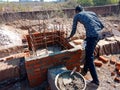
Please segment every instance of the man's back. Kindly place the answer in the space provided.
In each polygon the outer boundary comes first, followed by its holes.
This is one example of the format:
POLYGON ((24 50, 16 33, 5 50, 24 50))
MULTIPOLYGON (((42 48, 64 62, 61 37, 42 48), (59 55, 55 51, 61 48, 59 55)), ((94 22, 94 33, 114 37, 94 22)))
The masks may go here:
POLYGON ((89 37, 94 37, 98 35, 97 31, 101 30, 104 26, 103 25, 100 20, 99 20, 97 16, 94 12, 87 11, 83 11, 75 15, 73 25, 74 23, 74 22, 78 21, 83 24, 86 30, 86 36, 89 37))

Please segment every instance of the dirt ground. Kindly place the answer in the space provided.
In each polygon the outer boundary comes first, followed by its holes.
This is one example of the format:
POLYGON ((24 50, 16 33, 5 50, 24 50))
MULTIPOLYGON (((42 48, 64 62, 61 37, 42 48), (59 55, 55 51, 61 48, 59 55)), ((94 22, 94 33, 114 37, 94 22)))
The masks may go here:
MULTIPOLYGON (((110 64, 110 62, 106 63, 108 64, 103 64, 102 67, 98 68, 97 66, 97 70, 100 81, 100 86, 98 88, 94 87, 91 87, 87 86, 86 90, 120 90, 120 83, 115 82, 114 79, 116 75, 117 75, 116 72, 115 72, 115 76, 111 76, 111 72, 115 71, 115 70, 115 65, 110 64)), ((29 83, 27 79, 22 81, 21 81, 13 83, 14 84, 10 84, 2 88, 0 88, 0 90, 47 90, 43 87, 49 84, 45 82, 43 85, 33 88, 31 88, 29 87, 29 83)), ((11 22, 6 24, 7 27, 11 28, 11 27, 15 29, 11 29, 12 32, 16 32, 14 33, 21 36, 20 37, 18 35, 17 39, 19 37, 18 41, 17 45, 22 43, 21 42, 20 40, 22 39, 23 35, 27 34, 28 32, 26 28, 23 26, 28 26, 29 28, 28 21, 23 20, 25 21, 19 21, 11 22)), ((106 17, 102 18, 101 19, 105 25, 106 28, 103 30, 106 32, 110 32, 109 35, 111 35, 111 30, 116 30, 120 31, 120 21, 116 19, 111 18, 113 17, 105 18, 106 17)), ((43 24, 38 22, 40 21, 36 20, 35 22, 34 20, 30 22, 32 26, 33 30, 33 32, 38 31, 39 31, 39 28, 43 28, 44 27, 40 27, 40 24, 43 24)), ((16 40, 16 37, 14 37, 11 39, 5 39, 9 36, 5 37, 3 36, 2 38, 0 35, 0 41, 5 40, 3 41, 7 40, 6 41, 5 43, 1 43, 0 47, 1 45, 2 47, 6 45, 6 44, 9 45, 13 42, 12 41, 16 40)), ((77 33, 76 35, 78 38, 80 35, 83 40, 85 34, 83 26, 80 24, 78 27, 77 33)), ((71 31, 72 20, 67 20, 69 21, 65 20, 65 22, 67 21, 67 24, 66 25, 61 28, 63 28, 69 32, 67 36, 69 36, 69 34, 71 31)), ((53 19, 49 21, 46 21, 47 25, 47 29, 50 30, 54 28, 54 25, 50 22, 54 23, 56 19, 53 19)), ((115 56, 119 62, 120 60, 120 54, 116 54, 118 55, 105 56, 110 60, 111 56, 115 56)), ((86 77, 86 79, 91 80, 91 77, 89 72, 86 77)), ((58 20, 59 22, 64 20, 58 20)), ((57 26, 56 29, 59 29, 57 26)), ((118 77, 120 77, 119 75, 118 77)))
MULTIPOLYGON (((114 81, 114 79, 116 76, 120 77, 119 75, 117 75, 116 71, 114 76, 111 76, 111 72, 115 71, 115 64, 111 64, 109 61, 108 63, 102 65, 102 67, 96 67, 98 75, 100 82, 100 86, 98 87, 92 86, 88 86, 87 85, 86 90, 119 90, 120 88, 120 83, 114 81)), ((2 88, 0 88, 0 90, 48 90, 44 87, 49 85, 48 84, 47 82, 46 82, 39 86, 34 88, 30 88, 28 80, 27 79, 22 81, 16 82, 13 84, 8 85, 2 88)), ((112 55, 104 56, 107 57, 109 60, 110 61, 110 58, 113 56, 115 56, 117 61, 120 61, 120 54, 116 54, 112 55)), ((87 80, 92 80, 89 71, 85 77, 86 80, 89 81, 87 80)))
MULTIPOLYGON (((58 30, 62 30, 60 31, 64 30, 66 34, 66 38, 69 37, 70 34, 72 29, 72 20, 74 19, 62 18, 51 18, 53 19, 43 20, 45 21, 41 20, 29 20, 27 19, 23 20, 19 20, 11 22, 7 22, 4 24, 0 25, 0 46, 2 46, 2 48, 6 48, 10 46, 21 45, 22 38, 27 34, 28 34, 28 28, 30 28, 32 32, 43 32, 45 28, 45 32, 48 31, 53 31, 53 29, 58 30)), ((104 34, 102 35, 111 36, 113 34, 119 35, 118 34, 116 31, 116 30, 120 32, 120 20, 119 20, 114 16, 110 16, 112 17, 100 17, 100 18, 103 23, 105 27, 102 32, 104 34)), ((75 36, 73 36, 77 38, 84 39, 85 37, 85 30, 83 25, 82 24, 78 24, 77 30, 75 36)))

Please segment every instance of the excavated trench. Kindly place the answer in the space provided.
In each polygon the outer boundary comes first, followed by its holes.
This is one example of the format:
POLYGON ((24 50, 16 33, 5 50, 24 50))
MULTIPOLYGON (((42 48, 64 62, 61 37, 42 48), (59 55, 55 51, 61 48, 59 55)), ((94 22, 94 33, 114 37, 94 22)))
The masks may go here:
POLYGON ((21 36, 21 35, 17 33, 10 30, 12 28, 8 28, 3 26, 3 27, 0 28, 0 48, 4 49, 5 48, 14 47, 15 46, 22 45, 21 36))
POLYGON ((16 32, 14 31, 16 30, 12 30, 16 28, 11 28, 4 25, 2 25, 0 29, 0 54, 1 52, 0 57, 1 58, 14 54, 21 52, 22 52, 23 48, 22 47, 22 35, 16 32))

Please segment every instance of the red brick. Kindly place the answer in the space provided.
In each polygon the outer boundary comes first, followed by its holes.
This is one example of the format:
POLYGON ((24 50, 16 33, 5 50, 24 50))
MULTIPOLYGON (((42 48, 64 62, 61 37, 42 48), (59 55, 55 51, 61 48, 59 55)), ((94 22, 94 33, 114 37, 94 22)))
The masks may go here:
POLYGON ((118 70, 118 75, 120 75, 120 70, 118 70))
POLYGON ((54 66, 54 64, 48 64, 50 65, 41 66, 41 69, 46 69, 50 68, 54 66))
POLYGON ((80 63, 80 60, 78 60, 74 58, 71 59, 66 62, 67 63, 71 64, 74 63, 80 63))
POLYGON ((108 59, 103 56, 99 56, 99 61, 100 59, 103 63, 107 63, 108 61, 108 59))
POLYGON ((120 66, 120 61, 118 61, 117 63, 116 61, 116 66, 120 66))
POLYGON ((40 68, 41 65, 38 63, 39 64, 35 64, 34 67, 35 68, 40 68))
POLYGON ((26 52, 24 53, 25 57, 30 57, 30 52, 26 52))
POLYGON ((72 70, 74 68, 71 66, 67 66, 66 67, 68 70, 72 70))
POLYGON ((77 67, 77 70, 75 71, 80 71, 80 63, 73 63, 75 64, 70 64, 68 65, 67 63, 66 68, 69 70, 73 70, 74 67, 77 67))
POLYGON ((10 60, 14 59, 13 56, 9 56, 8 58, 7 56, 5 60, 10 60))
POLYGON ((120 66, 116 66, 116 69, 117 71, 120 70, 120 66))
POLYGON ((4 60, 5 59, 0 59, 0 62, 3 62, 4 60))
POLYGON ((35 70, 34 68, 34 72, 40 72, 40 68, 36 68, 35 70))
POLYGON ((35 62, 35 60, 30 60, 32 61, 27 61, 25 62, 25 66, 28 67, 34 66, 35 62))
POLYGON ((119 82, 120 84, 120 77, 115 77, 114 81, 119 82))
POLYGON ((47 69, 43 69, 42 68, 41 73, 46 74, 47 74, 47 69))
POLYGON ((33 72, 32 74, 28 74, 28 77, 30 81, 34 79, 43 77, 40 72, 33 72))
POLYGON ((111 64, 115 64, 116 62, 116 60, 113 56, 110 61, 111 64))
POLYGON ((97 60, 94 61, 95 66, 101 67, 102 66, 102 62, 97 60))
POLYGON ((111 72, 111 76, 115 76, 115 72, 113 72, 115 71, 111 72))
POLYGON ((75 61, 71 62, 71 60, 69 61, 67 61, 65 65, 66 65, 70 66, 69 65, 73 66, 75 64, 80 64, 80 63, 79 59, 78 61, 75 61))

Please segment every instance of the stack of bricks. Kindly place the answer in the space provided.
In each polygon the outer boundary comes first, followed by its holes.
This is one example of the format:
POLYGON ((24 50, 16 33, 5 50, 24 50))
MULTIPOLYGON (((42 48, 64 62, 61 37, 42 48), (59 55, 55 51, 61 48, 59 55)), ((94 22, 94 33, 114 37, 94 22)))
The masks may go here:
POLYGON ((68 70, 71 70, 75 67, 77 67, 77 71, 81 70, 80 69, 80 64, 81 54, 81 50, 77 50, 70 52, 68 51, 63 53, 50 56, 49 56, 42 58, 36 57, 35 59, 35 56, 32 60, 32 58, 28 60, 26 60, 26 68, 29 81, 31 87, 34 87, 39 85, 45 81, 46 79, 47 81, 47 72, 48 68, 49 68, 60 65, 65 65, 68 70))
POLYGON ((115 66, 115 69, 113 68, 114 70, 111 72, 111 76, 116 76, 114 77, 114 81, 119 82, 120 83, 120 61, 117 61, 116 58, 113 56, 109 59, 104 56, 99 56, 99 58, 98 58, 99 60, 96 60, 94 61, 95 66, 100 67, 103 65, 103 63, 106 64, 108 63, 109 67, 111 63, 111 65, 114 65, 115 66), (110 62, 109 61, 110 61, 110 62), (108 62, 109 62, 109 63, 108 62))
POLYGON ((98 60, 95 60, 94 62, 95 66, 100 67, 104 64, 102 63, 106 63, 110 60, 109 59, 103 56, 99 56, 98 60))

